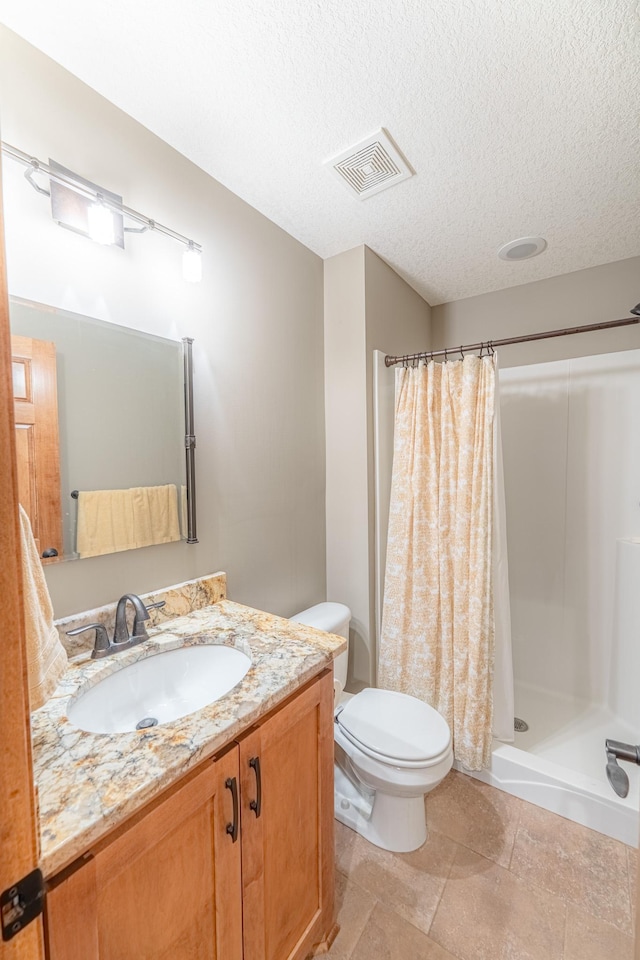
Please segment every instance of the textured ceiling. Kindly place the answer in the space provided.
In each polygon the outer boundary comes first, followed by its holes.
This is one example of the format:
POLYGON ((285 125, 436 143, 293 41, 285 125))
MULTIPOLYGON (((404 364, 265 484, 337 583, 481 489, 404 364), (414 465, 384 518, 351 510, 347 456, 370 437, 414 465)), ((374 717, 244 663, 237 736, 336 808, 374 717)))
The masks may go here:
POLYGON ((0 0, 0 20, 113 102, 320 255, 325 258, 364 242, 369 245, 434 304, 640 254, 639 180, 640 8, 636 0, 242 0, 28 0, 0 0), (387 128, 417 173, 415 177, 363 201, 356 199, 322 163, 382 126, 387 128), (522 235, 544 235, 548 251, 529 262, 505 263, 495 256, 499 245, 522 235))

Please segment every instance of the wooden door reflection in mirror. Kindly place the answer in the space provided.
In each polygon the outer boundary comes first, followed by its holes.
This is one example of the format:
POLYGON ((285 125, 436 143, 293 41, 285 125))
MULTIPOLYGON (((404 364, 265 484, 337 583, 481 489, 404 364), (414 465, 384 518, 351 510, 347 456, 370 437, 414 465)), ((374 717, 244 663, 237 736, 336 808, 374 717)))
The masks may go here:
POLYGON ((19 498, 30 519, 39 554, 45 558, 60 558, 63 554, 56 362, 55 343, 16 335, 11 337, 13 387, 19 498))

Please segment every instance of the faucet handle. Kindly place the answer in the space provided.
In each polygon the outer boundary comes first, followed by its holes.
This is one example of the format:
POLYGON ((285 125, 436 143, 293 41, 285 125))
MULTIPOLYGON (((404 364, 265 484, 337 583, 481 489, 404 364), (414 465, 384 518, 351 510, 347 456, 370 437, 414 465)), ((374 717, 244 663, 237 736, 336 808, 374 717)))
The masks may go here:
POLYGON ((138 603, 134 602, 134 608, 135 612, 132 631, 132 635, 129 639, 143 640, 148 639, 148 635, 144 621, 150 620, 149 611, 155 608, 160 608, 164 606, 167 601, 160 601, 146 605, 141 599, 138 603))
POLYGON ((167 604, 165 600, 160 601, 148 604, 144 604, 147 611, 154 609, 158 609, 163 607, 167 604))
POLYGON ((146 613, 146 617, 138 616, 137 610, 134 621, 133 630, 134 636, 140 636, 144 638, 149 638, 143 623, 140 622, 143 620, 150 620, 153 626, 153 621, 148 612, 154 609, 159 609, 165 606, 166 602, 163 600, 147 604, 142 600, 142 608, 146 613))
POLYGON ((75 628, 66 632, 67 636, 76 636, 93 629, 95 630, 95 641, 94 648, 91 654, 91 659, 96 659, 107 655, 111 646, 105 625, 101 623, 94 623, 81 627, 75 628))
POLYGON ((149 639, 144 621, 150 620, 150 616, 145 606, 141 601, 141 609, 135 608, 131 639, 149 639))

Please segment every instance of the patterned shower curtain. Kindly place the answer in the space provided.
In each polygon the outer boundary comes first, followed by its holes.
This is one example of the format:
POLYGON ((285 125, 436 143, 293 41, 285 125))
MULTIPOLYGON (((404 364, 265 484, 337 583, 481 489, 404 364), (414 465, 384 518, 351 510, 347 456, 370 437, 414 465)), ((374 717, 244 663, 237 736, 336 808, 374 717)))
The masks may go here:
POLYGON ((492 696, 495 634, 492 574, 492 533, 494 490, 494 414, 496 365, 494 357, 468 356, 461 360, 396 369, 396 405, 393 467, 378 680, 380 687, 401 691, 426 701, 443 715, 452 730, 455 757, 471 770, 488 766, 491 752, 493 700, 492 696))

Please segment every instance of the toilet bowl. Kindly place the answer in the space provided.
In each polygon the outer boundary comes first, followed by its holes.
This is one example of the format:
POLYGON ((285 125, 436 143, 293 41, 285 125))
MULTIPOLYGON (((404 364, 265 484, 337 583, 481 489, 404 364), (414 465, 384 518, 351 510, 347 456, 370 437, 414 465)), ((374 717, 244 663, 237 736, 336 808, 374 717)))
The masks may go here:
MULTIPOLYGON (((393 691, 368 688, 353 696, 344 693, 348 653, 337 656, 334 664, 335 714, 335 817, 381 848, 397 852, 408 852, 422 846, 427 836, 424 796, 442 781, 453 765, 453 752, 450 731, 445 719, 429 705, 411 696, 393 691)), ((336 603, 321 603, 298 614, 290 619, 348 638, 348 628, 351 615, 348 606, 336 603)))

